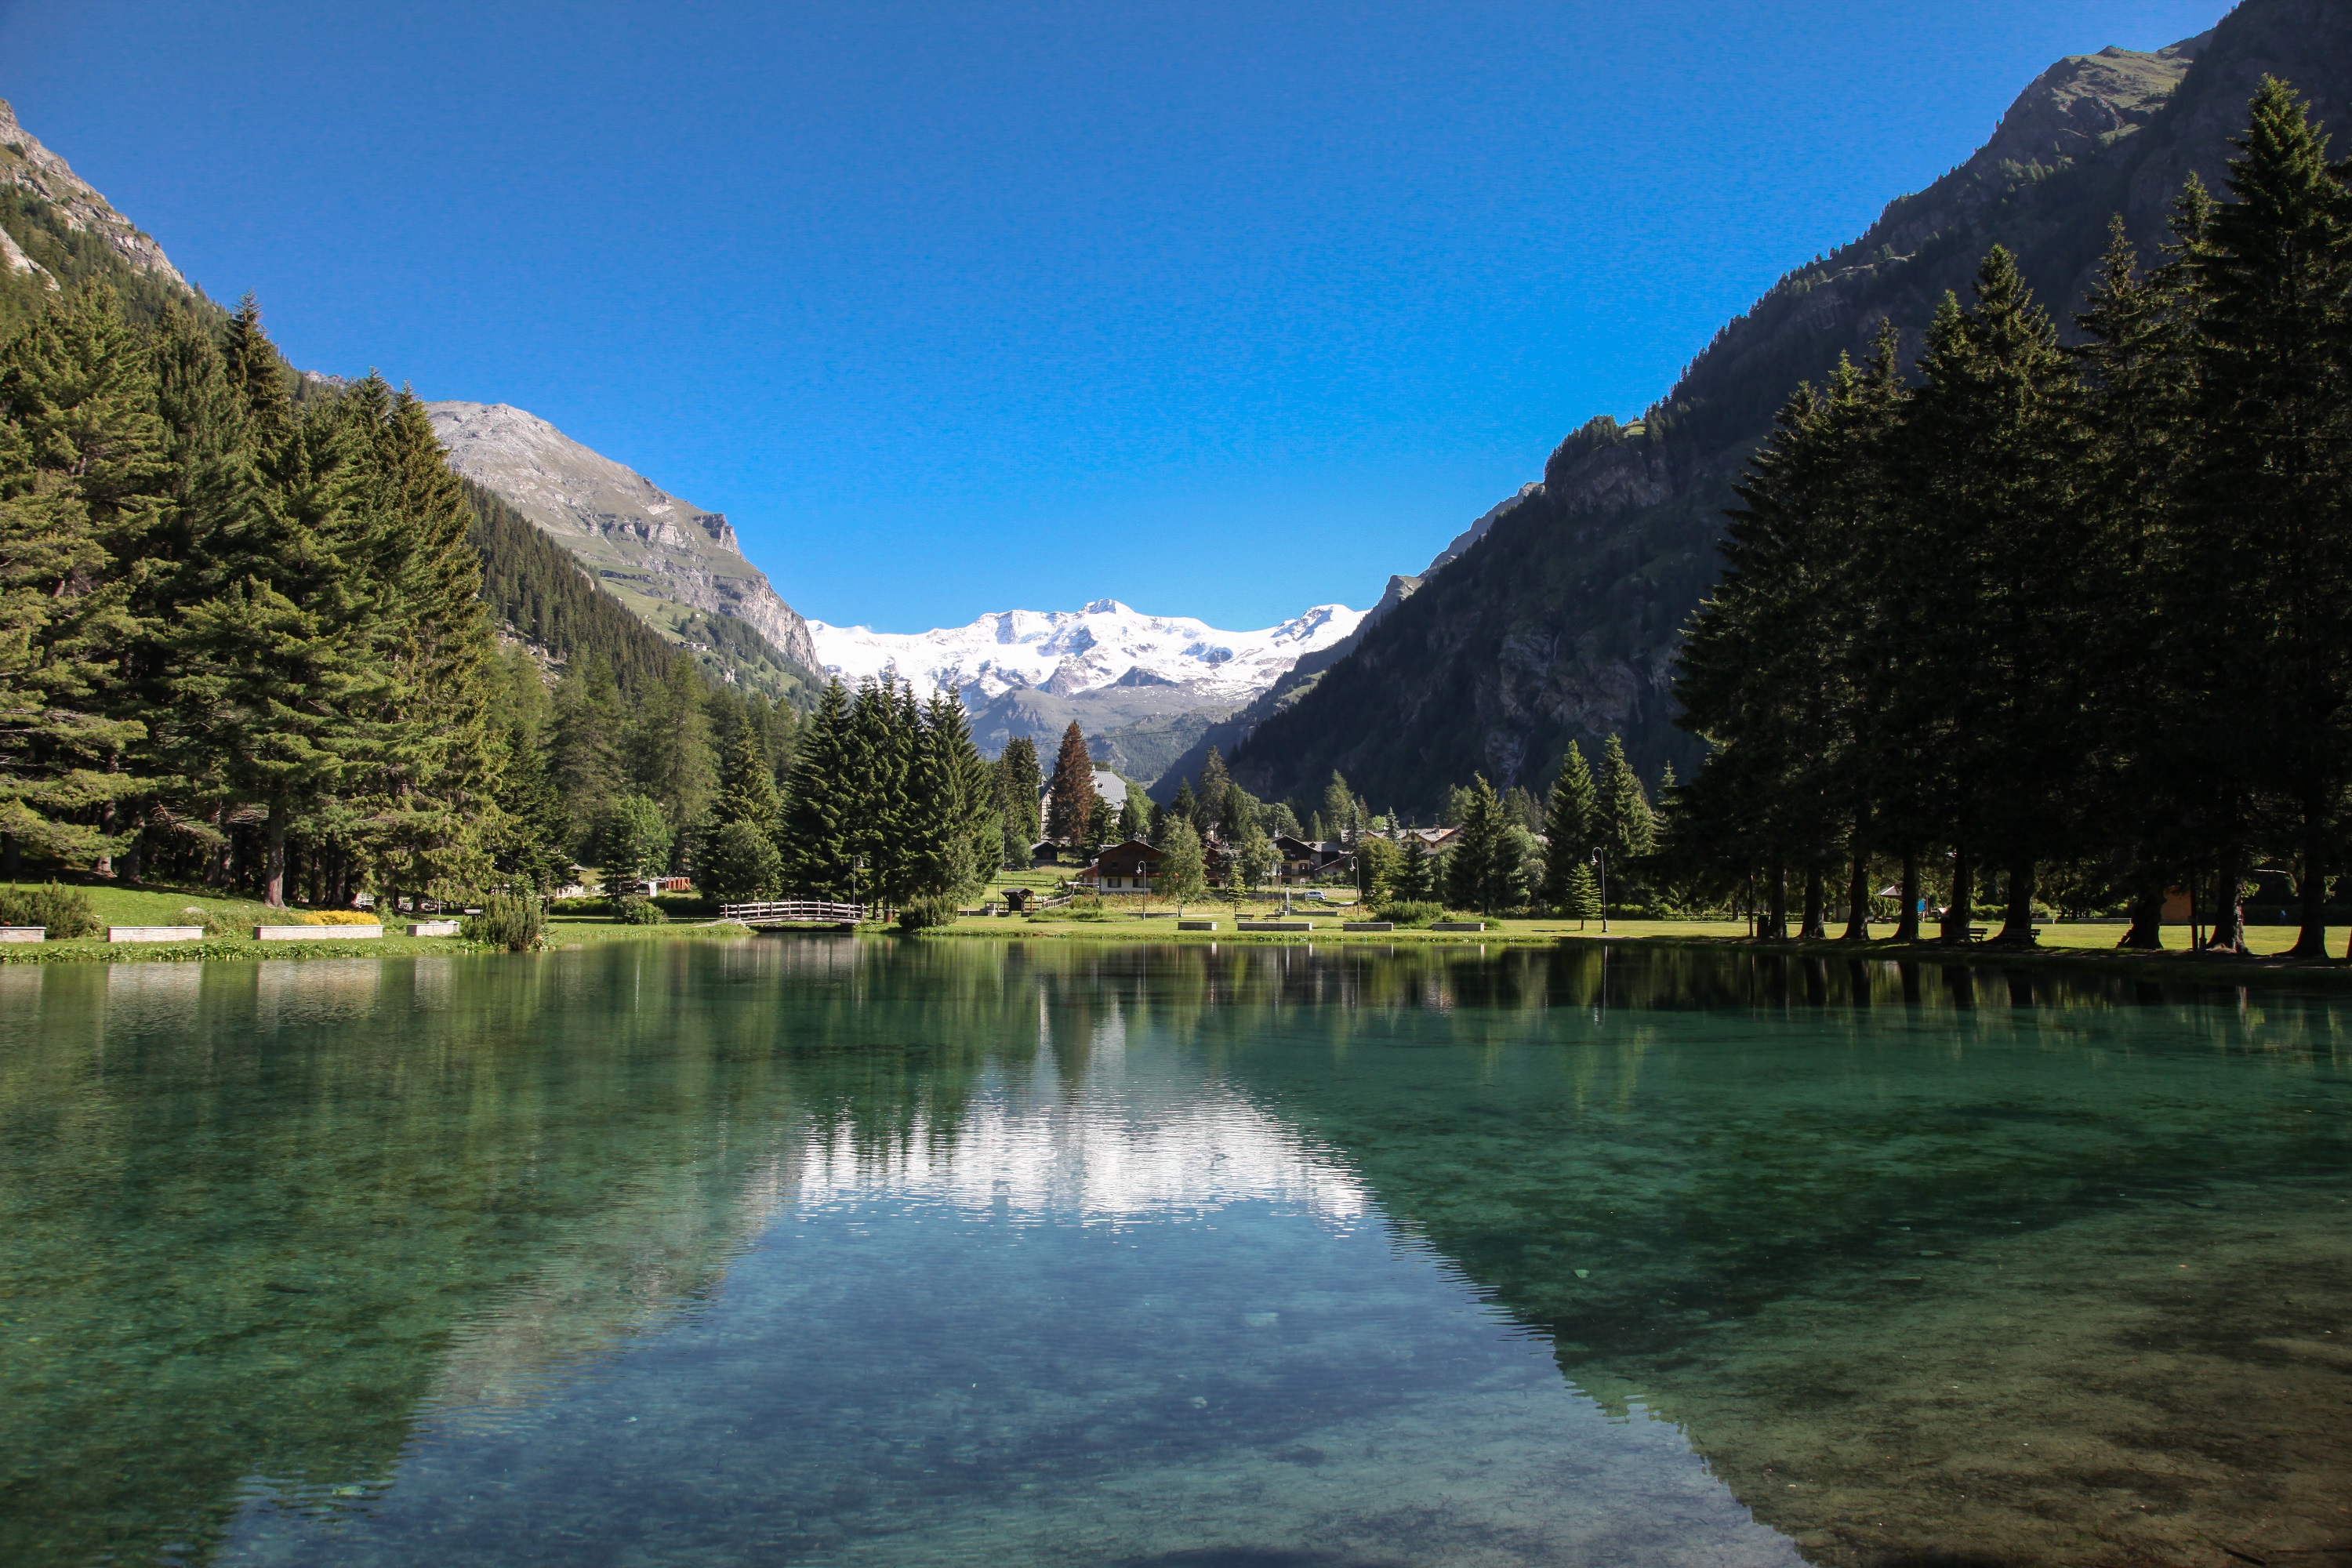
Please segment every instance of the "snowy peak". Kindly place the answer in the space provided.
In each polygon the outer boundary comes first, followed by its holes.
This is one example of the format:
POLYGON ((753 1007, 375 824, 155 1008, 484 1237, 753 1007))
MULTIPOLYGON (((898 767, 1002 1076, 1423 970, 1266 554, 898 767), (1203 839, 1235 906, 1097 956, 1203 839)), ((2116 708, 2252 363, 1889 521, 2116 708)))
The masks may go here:
POLYGON ((1181 687, 1201 701, 1243 701, 1269 687, 1302 656, 1346 638, 1366 614, 1338 605, 1319 605, 1276 626, 1244 633, 1219 630, 1193 618, 1148 616, 1113 599, 1100 598, 1076 612, 1000 611, 984 616, 965 626, 904 635, 810 622, 820 666, 849 682, 890 673, 923 690, 953 691, 973 705, 1024 689, 1066 697, 1109 687, 1181 687))

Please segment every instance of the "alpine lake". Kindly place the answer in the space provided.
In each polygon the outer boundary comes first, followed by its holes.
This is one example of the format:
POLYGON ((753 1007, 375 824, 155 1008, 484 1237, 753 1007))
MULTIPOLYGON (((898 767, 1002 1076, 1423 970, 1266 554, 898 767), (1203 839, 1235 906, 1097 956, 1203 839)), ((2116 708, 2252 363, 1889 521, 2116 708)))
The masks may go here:
POLYGON ((0 967, 0 1563, 293 1566, 1218 1564, 1222 1566, 2352 1563, 2352 994, 2145 985, 2027 971, 1675 949, 1234 948, 778 936, 493 957, 0 967))

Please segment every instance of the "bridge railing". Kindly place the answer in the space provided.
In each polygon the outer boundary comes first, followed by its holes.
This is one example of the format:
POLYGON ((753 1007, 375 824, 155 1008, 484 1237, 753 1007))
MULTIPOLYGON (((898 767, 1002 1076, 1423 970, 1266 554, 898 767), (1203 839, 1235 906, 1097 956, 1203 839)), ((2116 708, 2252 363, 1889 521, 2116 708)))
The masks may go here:
POLYGON ((813 900, 794 900, 721 905, 720 919, 753 925, 808 923, 813 924, 854 924, 867 919, 866 908, 860 904, 813 900))

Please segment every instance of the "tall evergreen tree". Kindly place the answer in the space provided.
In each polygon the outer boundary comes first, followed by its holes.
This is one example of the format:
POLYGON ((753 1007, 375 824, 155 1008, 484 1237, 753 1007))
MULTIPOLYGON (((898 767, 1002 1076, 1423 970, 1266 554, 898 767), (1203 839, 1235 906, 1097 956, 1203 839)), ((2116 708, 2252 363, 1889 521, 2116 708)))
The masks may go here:
POLYGON ((1064 734, 1049 785, 1046 832, 1048 837, 1074 842, 1085 836, 1091 819, 1096 795, 1091 755, 1079 725, 1073 721, 1064 734))
POLYGON ((1547 839, 1544 876, 1540 892, 1544 902, 1566 913, 1578 871, 1591 876, 1590 858, 1596 846, 1600 807, 1599 795, 1580 749, 1571 741, 1547 801, 1544 827, 1547 839))
POLYGON ((2304 104, 2284 82, 2265 78, 2227 179, 2231 197, 2213 211, 2197 275, 2203 316, 2194 352, 2198 436, 2186 486, 2182 552, 2202 645, 2187 703, 2200 773, 2213 782, 2220 888, 2210 945, 2235 952, 2244 945, 2236 892, 2259 835, 2257 795, 2274 787, 2298 862, 2305 908, 2297 953, 2324 952, 2324 889, 2352 763, 2352 401, 2345 395, 2352 362, 2352 202, 2304 104))
POLYGON ((1045 784, 1034 742, 1029 736, 1016 736, 1008 741, 997 763, 1000 807, 1005 825, 1006 861, 1011 864, 1026 865, 1031 848, 1041 836, 1040 796, 1045 784))
POLYGON ((626 721, 612 670, 601 655, 590 654, 568 667, 553 690, 549 767, 552 782, 580 821, 591 820, 625 790, 629 776, 624 751, 626 721))
POLYGON ((852 842, 857 790, 852 779, 853 748, 849 697, 838 679, 829 684, 809 721, 801 731, 788 780, 782 836, 782 878, 785 892, 797 896, 843 900, 864 895, 852 863, 856 851, 852 842))
POLYGON ((1501 803, 1482 773, 1475 777, 1463 812, 1463 820, 1445 858, 1448 901, 1458 907, 1492 914, 1515 906, 1524 898, 1519 855, 1511 842, 1501 803))
POLYGON ((1644 790, 1625 756, 1621 738, 1612 732, 1605 745, 1598 824, 1601 844, 1607 851, 1611 867, 1628 879, 1633 878, 1655 847, 1655 821, 1644 790))

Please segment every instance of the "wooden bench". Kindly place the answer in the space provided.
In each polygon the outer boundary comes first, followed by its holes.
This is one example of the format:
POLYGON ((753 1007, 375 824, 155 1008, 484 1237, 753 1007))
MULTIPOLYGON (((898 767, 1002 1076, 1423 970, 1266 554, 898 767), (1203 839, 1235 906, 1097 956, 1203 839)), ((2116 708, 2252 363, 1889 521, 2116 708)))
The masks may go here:
POLYGON ((1236 930, 1248 931, 1288 932, 1311 931, 1314 928, 1309 921, 1281 921, 1263 920, 1259 921, 1237 921, 1236 930))
POLYGON ((1483 932, 1486 921, 1441 921, 1432 923, 1428 929, 1433 931, 1458 932, 1483 932))
POLYGON ((1179 931, 1214 931, 1219 928, 1215 921, 1179 919, 1178 925, 1179 931))

